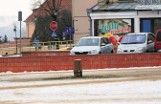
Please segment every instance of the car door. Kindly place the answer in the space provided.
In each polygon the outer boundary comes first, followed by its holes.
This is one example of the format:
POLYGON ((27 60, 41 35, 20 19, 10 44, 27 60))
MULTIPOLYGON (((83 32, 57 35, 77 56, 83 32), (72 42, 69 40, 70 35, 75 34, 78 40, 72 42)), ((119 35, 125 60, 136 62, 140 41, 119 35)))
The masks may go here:
POLYGON ((102 39, 101 37, 101 52, 104 53, 111 53, 111 49, 110 42, 108 39, 108 38, 103 37, 102 39))
POLYGON ((155 50, 154 42, 154 38, 155 38, 153 34, 149 33, 148 35, 148 39, 147 43, 148 51, 150 52, 154 52, 155 50))
POLYGON ((161 29, 157 30, 155 37, 156 35, 155 39, 155 43, 154 41, 155 45, 156 50, 157 50, 161 49, 161 29))

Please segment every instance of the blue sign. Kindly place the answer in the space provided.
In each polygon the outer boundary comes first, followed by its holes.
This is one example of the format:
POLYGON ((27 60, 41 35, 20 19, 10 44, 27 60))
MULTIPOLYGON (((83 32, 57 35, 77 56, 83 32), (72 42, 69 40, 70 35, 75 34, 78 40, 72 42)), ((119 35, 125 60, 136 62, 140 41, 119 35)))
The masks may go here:
POLYGON ((53 31, 51 35, 51 37, 55 38, 56 36, 57 38, 57 35, 55 31, 53 31))
POLYGON ((38 36, 37 38, 36 36, 33 40, 33 42, 39 42, 38 36))
POLYGON ((65 29, 66 33, 70 35, 74 34, 74 28, 72 27, 66 27, 65 29))

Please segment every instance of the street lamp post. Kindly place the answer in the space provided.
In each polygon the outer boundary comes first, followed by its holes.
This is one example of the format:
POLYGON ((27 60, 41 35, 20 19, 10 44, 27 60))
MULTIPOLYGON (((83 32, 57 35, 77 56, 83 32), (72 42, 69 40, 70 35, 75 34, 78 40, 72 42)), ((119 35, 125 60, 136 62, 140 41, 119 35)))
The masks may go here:
POLYGON ((18 50, 17 45, 17 37, 16 30, 17 32, 16 26, 14 26, 14 30, 12 30, 16 33, 15 34, 16 46, 16 53, 17 55, 18 51, 17 48, 18 50))
POLYGON ((20 21, 20 55, 22 51, 22 50, 21 37, 21 27, 22 15, 22 11, 19 11, 18 14, 18 21, 20 21))

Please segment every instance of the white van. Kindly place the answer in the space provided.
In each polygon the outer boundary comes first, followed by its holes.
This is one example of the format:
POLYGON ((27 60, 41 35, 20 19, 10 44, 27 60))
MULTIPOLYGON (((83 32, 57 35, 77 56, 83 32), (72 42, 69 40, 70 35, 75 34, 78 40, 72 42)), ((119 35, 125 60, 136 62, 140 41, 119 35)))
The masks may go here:
POLYGON ((153 33, 128 33, 128 34, 124 36, 122 40, 119 44, 117 51, 117 53, 142 53, 149 52, 153 52, 155 51, 154 40, 155 37, 153 33))

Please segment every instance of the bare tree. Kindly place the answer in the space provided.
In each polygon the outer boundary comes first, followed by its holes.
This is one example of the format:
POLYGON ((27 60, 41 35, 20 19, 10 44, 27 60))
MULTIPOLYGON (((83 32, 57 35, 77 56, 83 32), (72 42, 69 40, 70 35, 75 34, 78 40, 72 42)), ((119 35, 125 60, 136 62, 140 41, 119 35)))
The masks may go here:
POLYGON ((6 43, 8 42, 8 38, 7 35, 4 35, 3 42, 6 43))
POLYGON ((51 22, 52 21, 57 21, 58 23, 58 27, 56 31, 57 37, 57 38, 62 39, 62 32, 64 31, 65 27, 69 27, 70 26, 71 28, 72 24, 72 21, 71 10, 67 10, 66 7, 62 7, 62 3, 67 0, 35 0, 33 4, 33 7, 36 8, 40 9, 41 13, 41 15, 37 16, 36 19, 36 27, 35 31, 33 35, 33 40, 36 37, 38 37, 40 41, 46 41, 53 40, 53 37, 51 36, 52 32, 49 26, 49 25, 51 22))
POLYGON ((0 35, 0 44, 3 43, 2 38, 0 35))
POLYGON ((61 8, 62 2, 65 0, 38 0, 36 1, 35 2, 33 5, 34 8, 42 8, 46 13, 48 15, 51 17, 52 17, 53 20, 57 20, 57 16, 59 16, 59 13, 64 10, 61 8))

